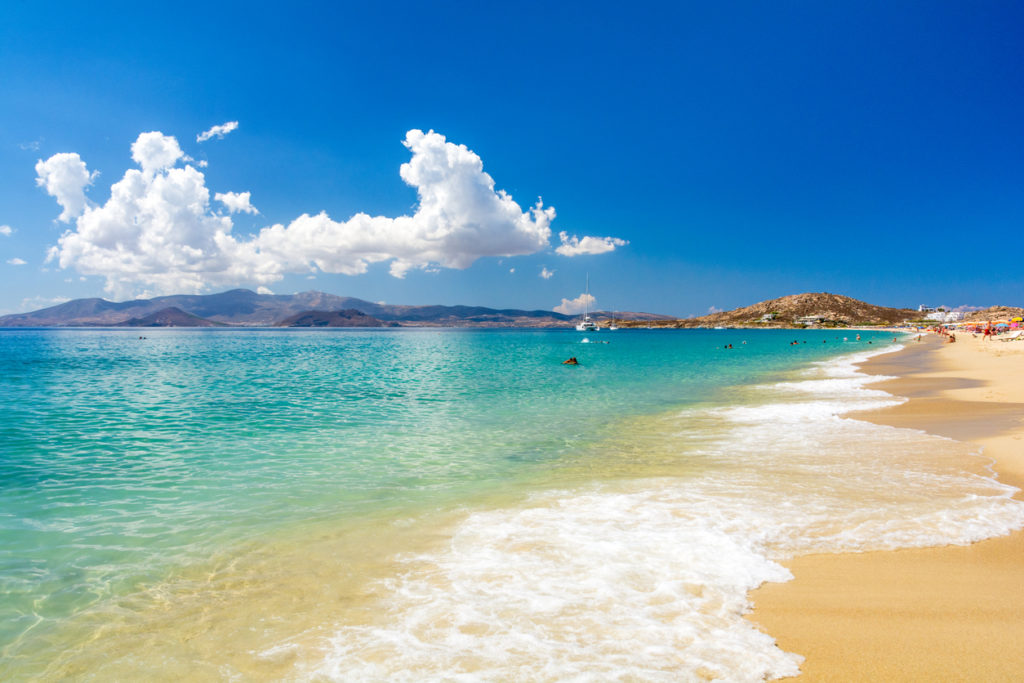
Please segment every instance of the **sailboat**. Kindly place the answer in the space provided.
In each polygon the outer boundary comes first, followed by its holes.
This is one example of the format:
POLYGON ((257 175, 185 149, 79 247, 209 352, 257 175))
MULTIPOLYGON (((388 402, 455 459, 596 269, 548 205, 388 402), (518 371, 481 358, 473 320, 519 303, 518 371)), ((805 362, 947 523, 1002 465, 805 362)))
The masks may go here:
POLYGON ((610 323, 608 329, 614 331, 614 330, 618 330, 619 328, 615 323, 614 314, 614 310, 613 312, 610 323))
POLYGON ((584 298, 585 308, 584 318, 576 325, 576 330, 583 332, 593 331, 594 332, 598 331, 598 327, 591 319, 589 315, 589 302, 590 298, 589 291, 589 275, 588 273, 586 283, 586 294, 584 298))

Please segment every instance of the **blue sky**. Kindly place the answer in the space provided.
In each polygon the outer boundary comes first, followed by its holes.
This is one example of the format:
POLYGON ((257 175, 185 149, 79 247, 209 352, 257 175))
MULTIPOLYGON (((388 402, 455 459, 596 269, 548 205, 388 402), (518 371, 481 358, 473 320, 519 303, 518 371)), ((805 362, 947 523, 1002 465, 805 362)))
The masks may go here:
POLYGON ((597 308, 694 315, 803 291, 830 291, 889 306, 1024 304, 1024 42, 1024 8, 998 2, 560 3, 401 3, 156 5, 9 2, 0 9, 0 229, 0 312, 25 311, 64 299, 264 287, 278 294, 313 289, 391 303, 433 303, 552 309, 580 296, 588 272, 597 308), (199 143, 197 135, 231 121, 237 128, 199 143))

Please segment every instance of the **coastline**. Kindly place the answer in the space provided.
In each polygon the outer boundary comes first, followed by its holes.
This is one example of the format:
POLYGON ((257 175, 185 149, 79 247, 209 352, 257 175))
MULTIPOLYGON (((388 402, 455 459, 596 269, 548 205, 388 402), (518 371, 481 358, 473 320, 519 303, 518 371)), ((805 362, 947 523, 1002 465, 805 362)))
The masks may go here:
MULTIPOLYGON (((1013 680, 1024 670, 1024 653, 1018 645, 1024 640, 1024 530, 970 545, 853 554, 804 556, 785 563, 796 579, 787 583, 766 583, 749 595, 756 608, 747 617, 776 639, 780 648, 806 657, 797 680, 1013 680)), ((1024 342, 985 341, 964 334, 956 344, 943 344, 939 338, 928 334, 920 342, 908 341, 905 350, 873 358, 860 366, 863 373, 890 377, 869 386, 909 399, 904 405, 846 416, 878 424, 919 429, 981 446, 1001 482, 1024 489, 1024 387, 1012 379, 1024 370, 1024 342)))

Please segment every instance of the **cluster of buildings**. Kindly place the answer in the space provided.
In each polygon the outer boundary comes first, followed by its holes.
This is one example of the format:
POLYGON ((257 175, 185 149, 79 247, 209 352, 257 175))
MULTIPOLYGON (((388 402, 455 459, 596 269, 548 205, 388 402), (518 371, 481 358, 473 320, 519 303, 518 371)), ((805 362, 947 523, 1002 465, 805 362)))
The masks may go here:
MULTIPOLYGON (((955 311, 948 311, 942 307, 932 307, 921 305, 917 309, 920 314, 920 320, 932 321, 939 324, 948 324, 961 321, 965 317, 965 312, 955 311)), ((832 321, 825 314, 798 317, 793 320, 795 325, 813 326, 831 323, 846 324, 841 321, 832 321)), ((758 322, 763 323, 771 323, 777 320, 777 313, 773 312, 763 315, 758 322)))
POLYGON ((941 307, 936 308, 920 305, 918 311, 925 314, 921 317, 925 320, 930 320, 945 324, 959 321, 963 319, 965 313, 954 311, 947 311, 941 307))

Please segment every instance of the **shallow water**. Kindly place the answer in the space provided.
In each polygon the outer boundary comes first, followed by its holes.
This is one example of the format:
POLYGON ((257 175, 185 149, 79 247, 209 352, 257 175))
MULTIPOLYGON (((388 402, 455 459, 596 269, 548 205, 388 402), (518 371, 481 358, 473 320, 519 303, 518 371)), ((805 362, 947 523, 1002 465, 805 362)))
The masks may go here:
POLYGON ((799 661, 741 619, 749 588, 789 577, 778 561, 797 554, 968 542, 1024 526, 1024 509, 963 443, 842 418, 842 413, 899 400, 866 388, 850 355, 879 352, 893 337, 869 332, 858 345, 831 331, 622 331, 589 335, 560 331, 370 330, 145 330, 35 330, 0 330, 0 592, 0 642, 4 679, 120 678, 408 680, 503 679, 756 680, 795 673, 799 661), (572 355, 581 366, 560 365, 572 355))

